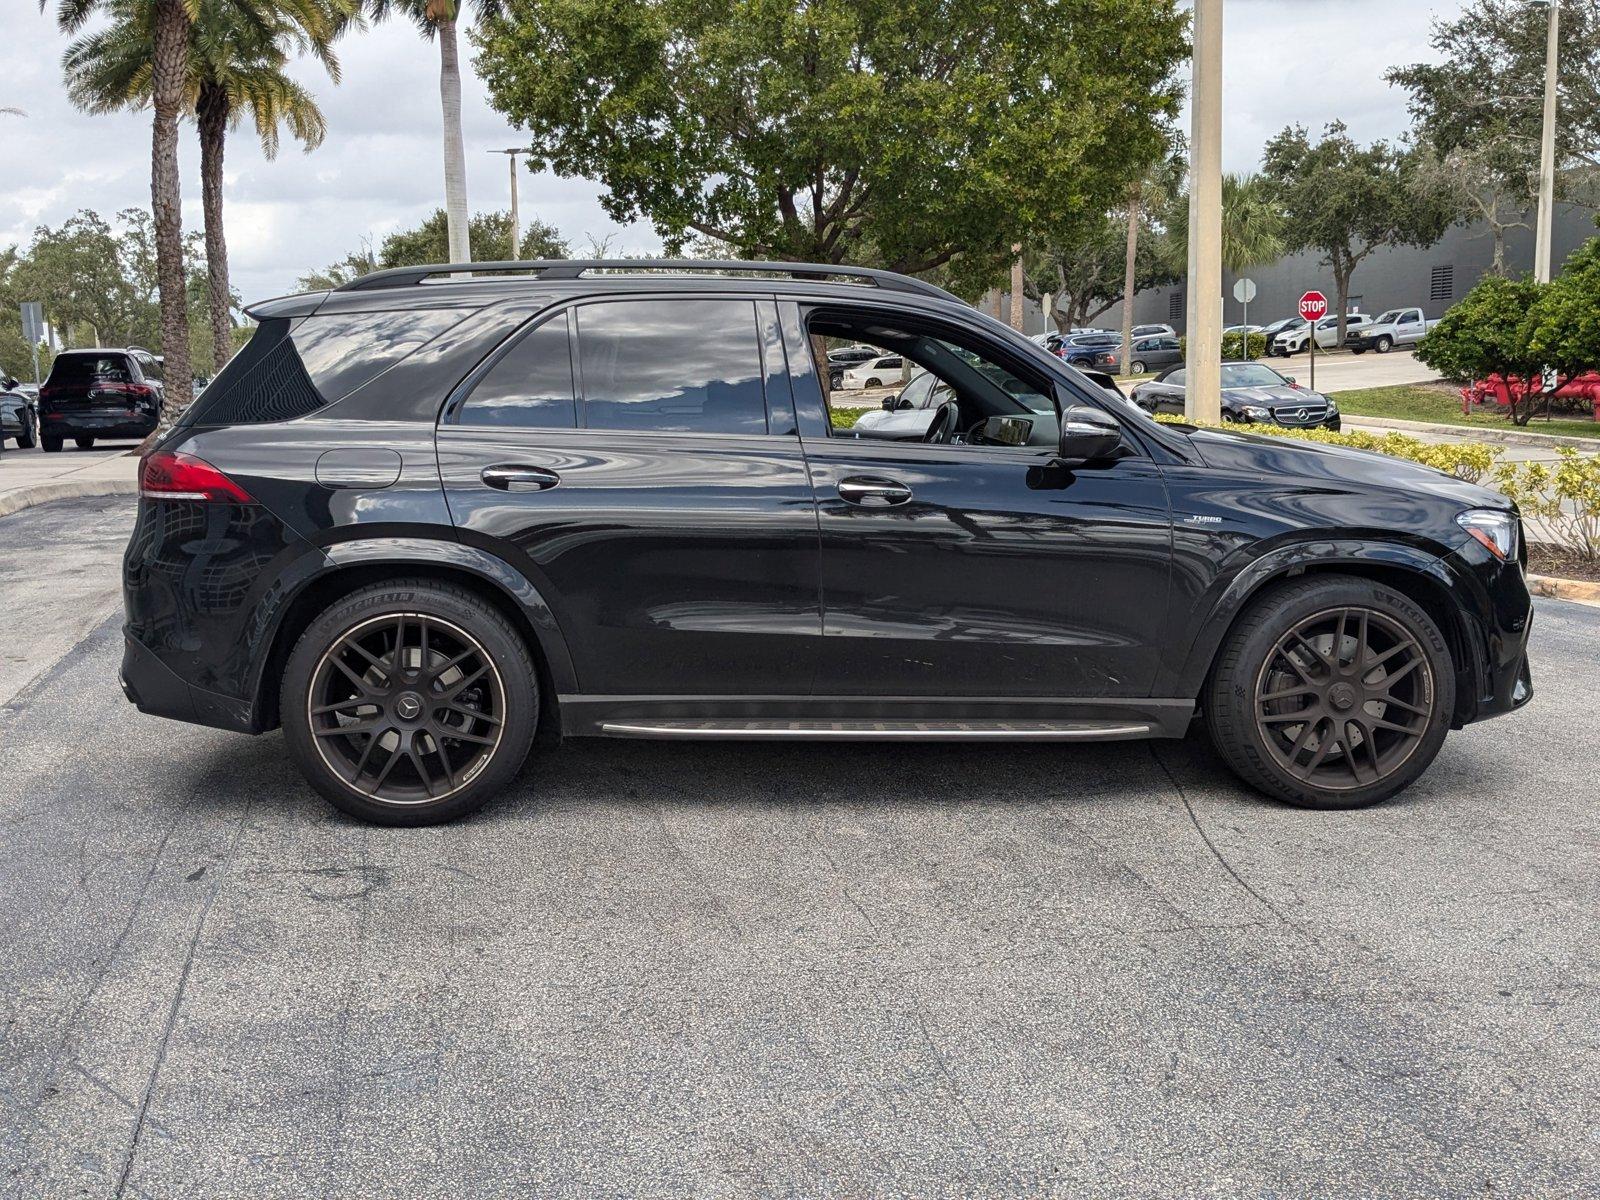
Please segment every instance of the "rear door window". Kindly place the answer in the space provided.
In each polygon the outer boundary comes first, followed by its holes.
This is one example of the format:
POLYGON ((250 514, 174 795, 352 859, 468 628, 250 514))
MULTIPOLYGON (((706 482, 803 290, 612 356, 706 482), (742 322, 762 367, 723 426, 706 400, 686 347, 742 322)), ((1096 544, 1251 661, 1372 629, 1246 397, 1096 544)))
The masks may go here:
POLYGON ((763 434, 768 430, 761 348, 754 301, 733 299, 667 299, 592 303, 576 309, 581 384, 586 426, 613 430, 763 434))
POLYGON ((571 355, 569 345, 569 316, 563 312, 528 332, 489 370, 474 388, 461 409, 457 422, 466 425, 531 428, 573 428, 576 424, 576 405, 571 355))

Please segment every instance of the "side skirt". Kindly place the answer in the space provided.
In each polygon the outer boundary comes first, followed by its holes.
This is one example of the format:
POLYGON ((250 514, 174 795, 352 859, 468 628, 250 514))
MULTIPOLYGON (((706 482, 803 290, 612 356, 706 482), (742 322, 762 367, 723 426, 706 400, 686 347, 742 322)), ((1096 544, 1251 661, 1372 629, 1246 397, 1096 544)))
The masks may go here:
POLYGON ((842 697, 745 696, 604 696, 576 694, 558 697, 563 735, 708 740, 1097 741, 1184 737, 1196 710, 1189 699, 842 697))

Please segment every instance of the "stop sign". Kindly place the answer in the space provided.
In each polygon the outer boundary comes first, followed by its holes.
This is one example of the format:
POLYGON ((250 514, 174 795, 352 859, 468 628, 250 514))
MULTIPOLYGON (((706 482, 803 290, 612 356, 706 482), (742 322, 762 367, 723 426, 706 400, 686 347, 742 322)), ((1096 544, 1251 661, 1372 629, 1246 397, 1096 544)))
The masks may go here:
POLYGON ((1300 298, 1298 310, 1301 317, 1309 321, 1315 321, 1326 315, 1328 308, 1328 302, 1325 296, 1317 291, 1308 291, 1300 298))

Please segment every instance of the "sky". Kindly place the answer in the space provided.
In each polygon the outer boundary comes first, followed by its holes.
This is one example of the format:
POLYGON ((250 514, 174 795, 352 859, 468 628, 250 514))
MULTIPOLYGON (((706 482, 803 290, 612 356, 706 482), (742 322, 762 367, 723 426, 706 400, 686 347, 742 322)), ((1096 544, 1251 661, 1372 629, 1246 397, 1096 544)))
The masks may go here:
MULTIPOLYGON (((297 64, 294 73, 318 95, 330 129, 323 147, 307 155, 286 137, 277 160, 267 162, 247 125, 230 139, 225 172, 225 218, 234 286, 247 303, 292 291, 298 276, 340 259, 369 236, 377 245, 387 233, 413 226, 443 202, 437 49, 406 22, 392 22, 346 39, 338 45, 344 80, 334 87, 313 63, 297 64)), ((1381 79, 1386 67, 1432 58, 1427 42, 1431 21, 1458 13, 1462 0, 1225 0, 1224 162, 1226 170, 1251 171, 1266 140, 1289 123, 1317 130, 1332 119, 1344 120, 1358 140, 1399 137, 1408 126, 1403 97, 1381 79)), ((0 0, 0 45, 6 48, 0 105, 23 108, 27 117, 0 115, 0 245, 27 244, 36 225, 56 225, 82 207, 105 214, 149 203, 149 113, 87 117, 72 108, 61 85, 60 58, 67 41, 34 0, 0 0)), ((655 251, 661 242, 649 225, 618 228, 604 213, 593 181, 523 173, 520 189, 521 210, 555 225, 577 251, 610 235, 612 251, 655 251)), ((506 158, 488 152, 518 144, 514 129, 489 106, 483 85, 470 73, 463 81, 469 201, 475 212, 510 206, 506 158)), ((181 149, 186 227, 200 227, 198 152, 191 126, 185 126, 181 149)))

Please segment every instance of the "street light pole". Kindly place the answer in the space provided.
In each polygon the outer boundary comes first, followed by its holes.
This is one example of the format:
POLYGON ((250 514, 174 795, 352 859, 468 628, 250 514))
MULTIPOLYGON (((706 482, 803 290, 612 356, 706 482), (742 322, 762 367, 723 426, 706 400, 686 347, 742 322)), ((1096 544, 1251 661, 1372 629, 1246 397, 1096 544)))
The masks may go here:
POLYGON ((1548 8, 1548 21, 1539 198, 1536 227, 1535 280, 1540 283, 1548 283, 1552 276, 1555 161, 1559 43, 1559 0, 1535 0, 1548 8))
POLYGON ((518 186, 517 156, 525 152, 524 148, 511 148, 506 150, 488 151, 492 154, 504 154, 508 156, 510 172, 510 186, 511 258, 518 261, 521 257, 518 186))
POLYGON ((1223 0, 1195 0, 1190 165, 1190 196, 1187 349, 1185 414, 1192 420, 1215 424, 1221 422, 1222 278, 1221 229, 1222 58, 1223 0))

